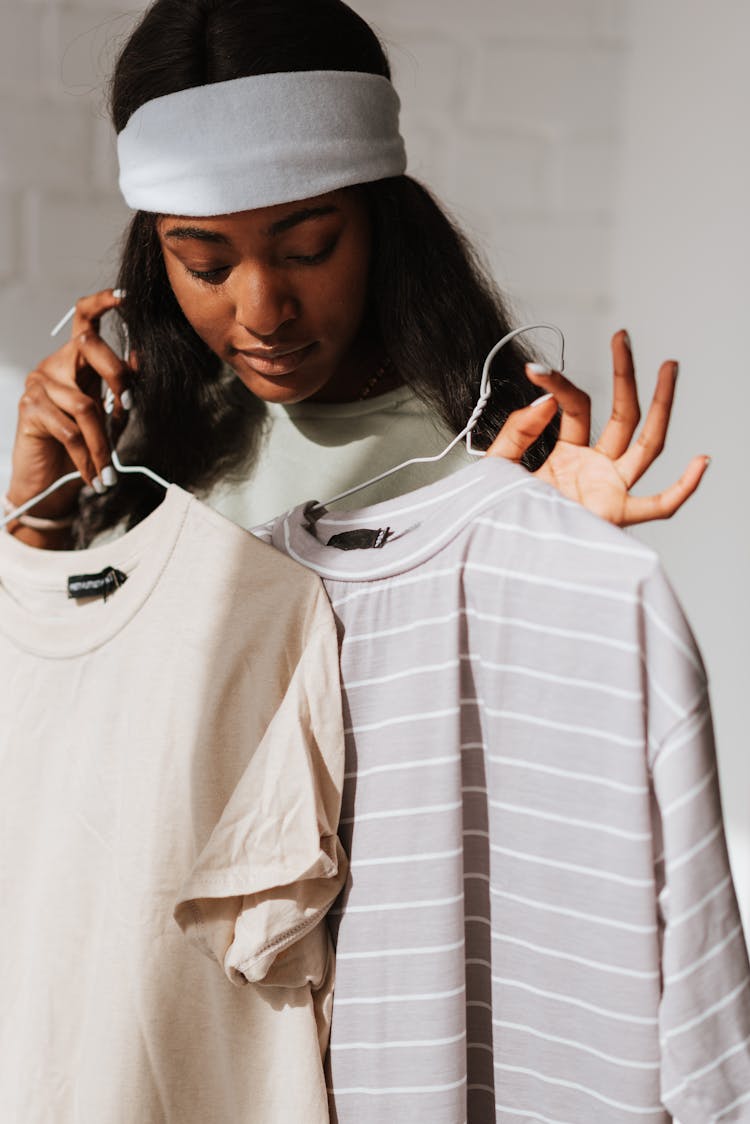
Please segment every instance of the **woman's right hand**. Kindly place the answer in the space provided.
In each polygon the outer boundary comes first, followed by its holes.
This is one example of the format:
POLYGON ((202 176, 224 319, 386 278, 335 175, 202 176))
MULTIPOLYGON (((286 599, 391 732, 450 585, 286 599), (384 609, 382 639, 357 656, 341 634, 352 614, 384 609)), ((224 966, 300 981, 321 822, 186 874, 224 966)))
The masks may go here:
POLYGON ((48 487, 64 474, 78 469, 83 479, 73 481, 54 492, 29 511, 30 515, 55 519, 68 515, 75 508, 75 500, 84 482, 101 492, 116 482, 116 471, 112 465, 110 448, 105 429, 105 411, 100 397, 102 378, 114 393, 114 420, 121 423, 132 404, 128 384, 131 370, 98 334, 102 314, 121 305, 122 294, 111 288, 78 300, 76 305, 70 340, 42 361, 26 378, 24 392, 19 402, 17 427, 12 457, 12 472, 8 495, 10 502, 19 505, 48 487))

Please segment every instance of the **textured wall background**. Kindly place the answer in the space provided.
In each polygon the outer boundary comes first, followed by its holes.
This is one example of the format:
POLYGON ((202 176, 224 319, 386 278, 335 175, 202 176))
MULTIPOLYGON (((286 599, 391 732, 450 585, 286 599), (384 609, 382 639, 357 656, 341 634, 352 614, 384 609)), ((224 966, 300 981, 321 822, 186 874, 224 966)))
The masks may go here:
MULTIPOLYGON (((750 79, 741 48, 750 38, 750 8, 741 0, 716 0, 710 11, 698 0, 353 0, 354 7, 377 28, 389 47, 402 100, 411 174, 429 184, 479 244, 521 319, 553 320, 566 330, 568 372, 594 395, 595 420, 603 423, 609 408, 609 334, 627 324, 635 342, 646 403, 659 360, 673 356, 683 359, 679 397, 668 448, 654 474, 653 487, 671 482, 696 451, 717 455, 701 493, 672 524, 638 533, 658 546, 691 619, 711 670, 730 849, 747 925, 750 920, 750 756, 746 747, 744 682, 750 655, 749 543, 742 492, 748 386, 744 325, 750 300, 749 245, 750 152, 744 142, 750 79)), ((48 331, 78 295, 112 282, 118 239, 128 215, 116 192, 114 150, 101 95, 112 59, 136 16, 133 7, 110 0, 0 0, 0 483, 5 482, 23 374, 54 347, 48 331)))

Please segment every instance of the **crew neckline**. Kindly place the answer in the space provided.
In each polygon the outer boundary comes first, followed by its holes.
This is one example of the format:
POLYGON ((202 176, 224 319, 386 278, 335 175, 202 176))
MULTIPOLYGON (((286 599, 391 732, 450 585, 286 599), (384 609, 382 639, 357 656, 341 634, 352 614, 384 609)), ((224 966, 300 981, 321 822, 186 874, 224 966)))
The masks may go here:
POLYGON ((389 410, 409 402, 417 403, 421 406, 421 401, 409 386, 404 385, 380 395, 350 402, 336 403, 319 402, 308 399, 301 402, 287 405, 280 403, 265 403, 268 413, 273 417, 328 419, 333 420, 356 417, 389 410))
POLYGON ((442 549, 479 513, 505 496, 525 487, 544 487, 522 467, 501 458, 485 457, 446 477, 407 494, 366 507, 344 511, 328 511, 316 521, 316 535, 307 530, 307 510, 313 501, 300 504, 276 521, 271 534, 272 544, 324 578, 357 582, 389 577, 416 567, 442 549), (394 536, 378 548, 344 550, 326 545, 332 536, 354 529, 383 530, 389 526, 394 536))
POLYGON ((153 592, 161 578, 177 543, 190 504, 197 502, 192 495, 177 485, 170 484, 161 503, 133 528, 115 540, 81 550, 46 550, 30 546, 7 534, 0 533, 0 633, 27 652, 52 658, 70 658, 90 652, 112 639, 138 612, 153 592), (67 580, 70 575, 99 572, 110 565, 128 574, 128 580, 106 600, 91 601, 57 617, 35 612, 20 604, 4 586, 3 579, 31 590, 62 593, 67 599, 67 580))

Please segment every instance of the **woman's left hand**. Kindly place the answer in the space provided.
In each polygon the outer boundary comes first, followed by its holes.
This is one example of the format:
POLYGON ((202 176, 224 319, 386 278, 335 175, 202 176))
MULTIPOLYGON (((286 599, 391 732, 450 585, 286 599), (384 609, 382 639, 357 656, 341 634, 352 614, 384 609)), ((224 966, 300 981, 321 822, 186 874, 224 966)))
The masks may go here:
POLYGON ((621 330, 611 339, 614 365, 613 411, 596 445, 590 448, 590 398, 560 373, 528 364, 527 377, 548 395, 511 414, 486 454, 518 461, 553 418, 557 409, 561 409, 560 436, 551 454, 535 475, 556 487, 564 496, 575 500, 599 516, 621 527, 672 516, 697 488, 711 458, 704 456, 694 456, 678 481, 658 494, 640 497, 629 492, 662 451, 668 427, 678 368, 677 361, 666 361, 660 367, 656 389, 642 430, 636 441, 632 442, 640 417, 634 366, 627 333, 621 330))

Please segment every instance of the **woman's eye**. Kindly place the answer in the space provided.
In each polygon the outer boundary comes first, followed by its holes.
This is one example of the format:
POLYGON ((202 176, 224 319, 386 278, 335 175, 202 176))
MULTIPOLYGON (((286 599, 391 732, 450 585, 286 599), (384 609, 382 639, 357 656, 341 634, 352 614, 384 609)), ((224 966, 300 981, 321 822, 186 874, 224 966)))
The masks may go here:
POLYGON ((202 271, 192 269, 186 266, 187 271, 192 277, 210 284, 220 284, 225 278, 225 276, 228 271, 228 267, 223 267, 216 269, 202 271))
POLYGON ((320 251, 313 255, 288 255, 288 260, 305 265, 315 265, 321 263, 330 257, 336 247, 338 240, 338 235, 320 251))

